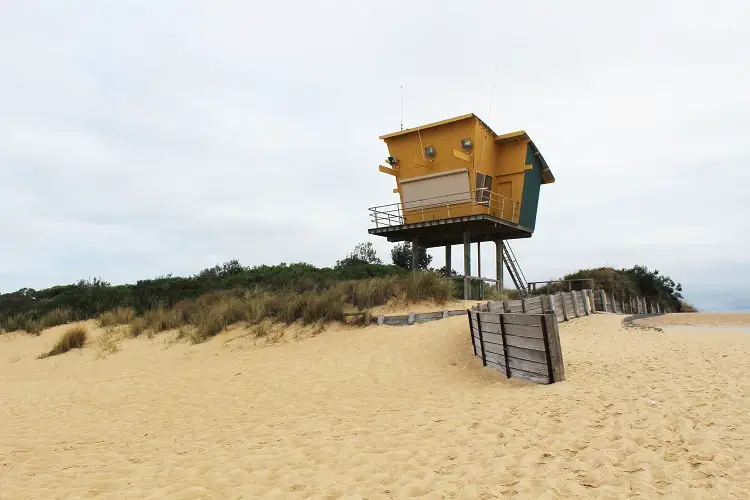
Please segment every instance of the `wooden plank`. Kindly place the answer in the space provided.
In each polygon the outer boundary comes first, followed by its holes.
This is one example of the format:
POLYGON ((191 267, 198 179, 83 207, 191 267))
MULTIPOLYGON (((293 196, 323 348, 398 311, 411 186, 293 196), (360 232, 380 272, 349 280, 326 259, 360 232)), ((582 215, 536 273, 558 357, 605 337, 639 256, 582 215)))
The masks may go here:
POLYGON ((526 349, 536 350, 540 351, 544 351, 544 343, 542 338, 532 338, 515 336, 506 334, 506 338, 508 347, 516 347, 526 349))
MULTIPOLYGON (((507 345, 509 352, 514 348, 544 352, 544 343, 542 338, 537 338, 521 337, 510 335, 506 335, 507 345)), ((503 346, 503 338, 501 334, 489 333, 482 331, 482 338, 486 345, 490 344, 494 344, 498 346, 503 346)), ((475 328, 471 331, 477 346, 479 346, 479 331, 475 328)), ((526 357, 519 355, 518 358, 526 359, 526 357)))
POLYGON ((506 347, 508 354, 508 356, 517 359, 542 363, 546 363, 546 356, 544 352, 536 350, 531 349, 527 349, 515 347, 509 345, 506 347))
POLYGON ((385 316, 382 324, 394 326, 408 325, 409 315, 403 315, 399 316, 385 316))
POLYGON ((507 313, 503 315, 505 323, 509 324, 527 326, 537 326, 541 327, 541 321, 542 315, 531 315, 517 314, 507 313))
POLYGON ((546 315, 544 325, 545 332, 547 339, 547 348, 548 358, 551 370, 551 382, 558 382, 565 379, 564 366, 557 322, 554 316, 550 315, 546 315))
POLYGON ((532 307, 542 307, 542 297, 540 296, 535 296, 537 297, 532 297, 527 299, 527 308, 532 307))
POLYGON ((489 359, 488 358, 486 367, 491 368, 505 375, 505 367, 495 362, 491 359, 489 359))
MULTIPOLYGON (((499 345, 503 345, 502 336, 498 333, 489 333, 483 330, 482 337, 485 342, 489 342, 494 343, 499 345)), ((472 334, 477 341, 479 338, 479 332, 476 326, 472 329, 472 334)))
POLYGON ((512 372, 512 377, 515 378, 521 379, 540 384, 549 384, 549 379, 547 375, 540 375, 523 371, 524 370, 514 369, 512 372))
POLYGON ((437 311, 439 312, 425 313, 416 313, 414 316, 414 320, 416 323, 430 321, 443 318, 443 311, 437 311))
POLYGON ((457 310, 449 310, 447 313, 449 317, 452 316, 456 316, 466 314, 466 310, 464 309, 459 309, 457 310))
POLYGON ((506 323, 505 326, 505 334, 531 338, 543 338, 542 327, 540 326, 530 326, 510 324, 506 323))
POLYGON ((523 313, 523 309, 522 304, 520 300, 516 301, 509 301, 507 302, 508 308, 507 306, 506 312, 511 313, 517 313, 521 314, 523 313))
MULTIPOLYGON (((548 367, 546 363, 541 363, 513 358, 508 357, 508 363, 512 378, 514 370, 521 370, 527 373, 543 376, 548 378, 548 367)), ((505 370, 504 354, 496 351, 489 351, 489 345, 485 352, 486 359, 488 363, 491 362, 500 366, 505 370)))

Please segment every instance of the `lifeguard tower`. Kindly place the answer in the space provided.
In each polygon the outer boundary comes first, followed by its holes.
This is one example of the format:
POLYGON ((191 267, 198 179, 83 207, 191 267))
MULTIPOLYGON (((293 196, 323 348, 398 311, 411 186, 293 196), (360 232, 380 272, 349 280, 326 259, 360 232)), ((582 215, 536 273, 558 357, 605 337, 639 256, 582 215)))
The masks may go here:
POLYGON ((498 135, 482 120, 472 113, 381 136, 388 148, 387 166, 381 165, 378 170, 396 178, 396 188, 392 191, 399 194, 401 202, 369 208, 374 227, 368 233, 387 237, 390 242, 411 241, 415 258, 418 249, 445 246, 447 268, 451 268, 451 245, 464 243, 464 296, 469 299, 471 274, 470 263, 470 243, 492 241, 496 242, 497 286, 502 289, 502 271, 504 262, 520 293, 526 292, 523 279, 511 250, 504 245, 505 240, 530 237, 534 230, 541 184, 553 183, 555 179, 541 153, 524 130, 498 135))

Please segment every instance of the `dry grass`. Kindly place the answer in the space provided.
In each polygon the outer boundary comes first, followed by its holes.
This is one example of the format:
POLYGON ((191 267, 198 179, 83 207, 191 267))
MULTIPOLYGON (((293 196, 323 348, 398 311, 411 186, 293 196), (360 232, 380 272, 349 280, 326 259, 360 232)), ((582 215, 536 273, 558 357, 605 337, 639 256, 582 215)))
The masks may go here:
POLYGON ((188 339, 192 343, 203 342, 215 336, 231 324, 243 322, 256 327, 256 337, 267 336, 268 329, 264 322, 277 322, 289 325, 299 322, 303 325, 318 325, 318 330, 326 323, 344 320, 344 310, 351 306, 366 312, 373 307, 384 304, 395 297, 406 303, 425 300, 432 300, 441 303, 451 299, 453 286, 451 281, 432 273, 414 273, 401 277, 389 277, 339 283, 324 291, 298 293, 288 292, 276 294, 264 292, 251 292, 238 290, 208 293, 194 300, 182 300, 169 309, 161 308, 151 309, 141 316, 135 316, 132 309, 120 308, 104 314, 98 319, 101 326, 110 326, 129 323, 129 337, 139 337, 145 333, 149 336, 167 330, 178 330, 176 338, 188 339))
POLYGON ((114 354, 120 350, 120 342, 125 338, 130 337, 130 328, 127 326, 120 325, 122 326, 107 326, 104 332, 96 338, 97 344, 100 350, 100 357, 103 357, 109 354, 114 354))
POLYGON ((83 326, 75 326, 68 329, 61 337, 55 345, 50 351, 39 356, 38 358, 41 359, 65 353, 75 348, 79 349, 83 347, 87 339, 87 329, 83 326))
POLYGON ((118 307, 99 316, 98 321, 99 326, 104 327, 108 327, 129 324, 136 316, 134 308, 128 307, 118 307))

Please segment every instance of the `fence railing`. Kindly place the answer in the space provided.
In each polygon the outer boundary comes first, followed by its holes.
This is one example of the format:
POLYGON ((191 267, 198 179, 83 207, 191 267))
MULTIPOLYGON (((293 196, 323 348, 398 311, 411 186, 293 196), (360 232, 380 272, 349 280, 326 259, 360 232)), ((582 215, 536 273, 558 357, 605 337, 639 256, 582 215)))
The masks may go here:
POLYGON ((517 223, 520 215, 520 202, 493 192, 486 188, 480 188, 473 191, 454 193, 411 201, 388 204, 369 208, 371 222, 377 227, 384 227, 407 224, 407 217, 418 222, 422 222, 467 215, 467 208, 471 208, 472 212, 476 212, 479 206, 479 213, 484 213, 510 222, 517 223))

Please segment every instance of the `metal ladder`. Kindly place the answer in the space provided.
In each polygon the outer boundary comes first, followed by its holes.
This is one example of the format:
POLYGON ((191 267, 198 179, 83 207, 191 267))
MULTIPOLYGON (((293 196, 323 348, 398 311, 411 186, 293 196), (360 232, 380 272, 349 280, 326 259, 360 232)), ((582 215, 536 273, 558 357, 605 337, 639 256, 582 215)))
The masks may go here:
POLYGON ((510 246, 507 242, 503 242, 503 255, 506 267, 516 288, 518 291, 521 298, 526 297, 529 293, 527 281, 510 246))

